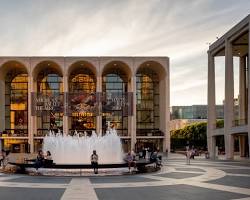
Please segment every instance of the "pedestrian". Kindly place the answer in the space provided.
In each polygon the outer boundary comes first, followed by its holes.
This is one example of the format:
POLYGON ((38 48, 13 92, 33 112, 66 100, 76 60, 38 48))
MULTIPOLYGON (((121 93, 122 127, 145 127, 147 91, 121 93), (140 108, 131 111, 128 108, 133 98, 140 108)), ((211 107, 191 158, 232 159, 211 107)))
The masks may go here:
POLYGON ((52 166, 53 162, 51 152, 49 151, 47 151, 45 156, 44 157, 44 165, 45 167, 49 167, 52 166))
POLYGON ((130 151, 129 151, 126 157, 126 161, 128 164, 129 171, 131 174, 131 167, 135 167, 135 162, 132 155, 130 151))
POLYGON ((187 165, 190 165, 190 161, 191 153, 188 145, 186 148, 186 161, 187 165))
POLYGON ((97 174, 98 174, 98 156, 95 149, 94 151, 93 149, 93 154, 91 156, 91 164, 94 170, 94 173, 97 174))
POLYGON ((2 149, 0 153, 0 166, 4 166, 5 153, 6 152, 2 149))
POLYGON ((38 170, 38 168, 42 167, 44 163, 44 156, 42 150, 39 150, 37 156, 36 160, 35 165, 36 170, 38 170))
POLYGON ((142 153, 143 151, 143 159, 146 159, 146 148, 144 146, 142 153))
POLYGON ((136 154, 134 150, 135 149, 132 149, 131 154, 133 158, 134 162, 136 159, 136 154))
POLYGON ((47 151, 45 157, 46 160, 52 160, 52 156, 50 151, 47 151))

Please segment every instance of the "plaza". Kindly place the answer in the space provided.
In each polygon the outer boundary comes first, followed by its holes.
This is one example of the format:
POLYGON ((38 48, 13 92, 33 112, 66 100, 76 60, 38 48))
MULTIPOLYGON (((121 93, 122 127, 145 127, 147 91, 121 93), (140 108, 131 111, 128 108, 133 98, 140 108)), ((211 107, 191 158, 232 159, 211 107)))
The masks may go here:
POLYGON ((13 174, 0 174, 0 199, 10 200, 21 199, 31 200, 41 199, 51 199, 55 200, 60 199, 113 200, 132 199, 136 200, 142 199, 149 200, 156 199, 163 200, 168 199, 181 200, 186 199, 198 200, 202 199, 207 200, 211 199, 230 200, 245 200, 250 199, 250 170, 249 161, 245 160, 240 162, 223 160, 217 161, 206 160, 203 158, 199 158, 192 160, 190 165, 186 165, 186 161, 185 156, 176 154, 170 154, 168 158, 164 157, 163 167, 160 171, 147 174, 141 174, 117 176, 104 176, 76 177, 61 177, 33 176, 13 174))
POLYGON ((66 0, 54 1, 45 0, 35 1, 30 0, 22 1, 18 0, 0 1, 0 17, 1 21, 0 54, 0 200, 170 200, 250 200, 250 65, 250 0, 230 1, 226 0, 154 1, 133 0, 123 1, 119 0, 93 1, 66 0))

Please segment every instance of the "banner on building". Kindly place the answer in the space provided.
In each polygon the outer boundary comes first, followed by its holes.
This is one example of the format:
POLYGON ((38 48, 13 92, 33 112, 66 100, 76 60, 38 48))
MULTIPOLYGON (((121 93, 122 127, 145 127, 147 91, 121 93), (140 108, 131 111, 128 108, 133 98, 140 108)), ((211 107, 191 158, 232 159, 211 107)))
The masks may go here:
POLYGON ((97 116, 108 115, 117 116, 115 115, 129 116, 133 115, 133 92, 112 92, 106 93, 102 92, 90 93, 79 92, 75 93, 72 93, 53 93, 49 94, 37 93, 32 93, 32 101, 31 99, 32 106, 32 110, 31 112, 32 116, 40 116, 52 113, 62 113, 67 116, 72 116, 73 113, 79 113, 83 116, 97 116))
POLYGON ((38 116, 47 115, 53 113, 63 113, 64 111, 64 97, 63 93, 51 93, 47 94, 41 93, 32 93, 31 96, 31 105, 32 103, 31 110, 31 115, 34 116, 38 116))

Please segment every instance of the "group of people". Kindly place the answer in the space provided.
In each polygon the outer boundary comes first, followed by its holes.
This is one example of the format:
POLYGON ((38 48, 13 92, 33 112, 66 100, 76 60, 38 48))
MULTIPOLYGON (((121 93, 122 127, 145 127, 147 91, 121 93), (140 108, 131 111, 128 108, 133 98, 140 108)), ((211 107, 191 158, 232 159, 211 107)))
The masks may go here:
POLYGON ((52 156, 50 151, 47 151, 45 155, 44 155, 42 150, 39 150, 37 156, 35 163, 35 166, 36 170, 39 170, 37 169, 46 165, 52 164, 53 160, 52 161, 52 156))
MULTIPOLYGON (((129 172, 131 172, 131 167, 136 167, 135 157, 135 153, 133 151, 131 152, 130 150, 126 156, 125 160, 128 164, 129 172)), ((96 150, 93 150, 93 152, 90 158, 91 162, 91 164, 93 168, 95 174, 98 174, 98 156, 96 150)))

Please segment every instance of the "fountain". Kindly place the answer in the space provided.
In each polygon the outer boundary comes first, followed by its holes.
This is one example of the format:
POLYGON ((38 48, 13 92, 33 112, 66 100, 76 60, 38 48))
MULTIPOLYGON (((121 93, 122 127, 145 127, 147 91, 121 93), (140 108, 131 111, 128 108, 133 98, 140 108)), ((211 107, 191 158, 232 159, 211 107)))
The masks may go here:
POLYGON ((90 157, 93 151, 96 150, 99 157, 99 164, 107 164, 112 163, 114 164, 119 163, 123 163, 123 152, 120 138, 117 134, 116 130, 110 127, 110 123, 108 123, 108 129, 105 135, 101 136, 97 135, 94 130, 89 138, 85 132, 83 137, 80 137, 78 133, 75 130, 75 135, 71 136, 64 135, 59 132, 55 135, 51 130, 49 135, 44 138, 43 150, 44 152, 49 151, 51 152, 54 163, 59 164, 90 164, 90 157))
MULTIPOLYGON (((80 176, 84 175, 88 176, 93 174, 92 165, 91 167, 90 158, 93 150, 96 150, 99 157, 98 164, 99 164, 98 168, 100 169, 102 175, 121 175, 127 173, 127 169, 128 165, 123 159, 124 153, 123 153, 121 141, 115 129, 110 126, 110 123, 108 123, 108 129, 105 135, 101 136, 92 131, 92 136, 88 137, 86 132, 82 133, 74 132, 73 136, 63 135, 60 131, 56 134, 50 130, 49 135, 45 136, 43 144, 43 152, 50 151, 52 155, 53 163, 49 165, 45 165, 39 170, 41 175, 64 176, 80 175, 80 176)), ((11 164, 19 167, 19 173, 36 173, 35 168, 34 161, 36 160, 31 159, 26 161, 22 163, 14 162, 8 162, 11 164)), ((136 163, 137 170, 141 172, 145 172, 145 166, 151 163, 147 160, 137 160, 136 163)))

